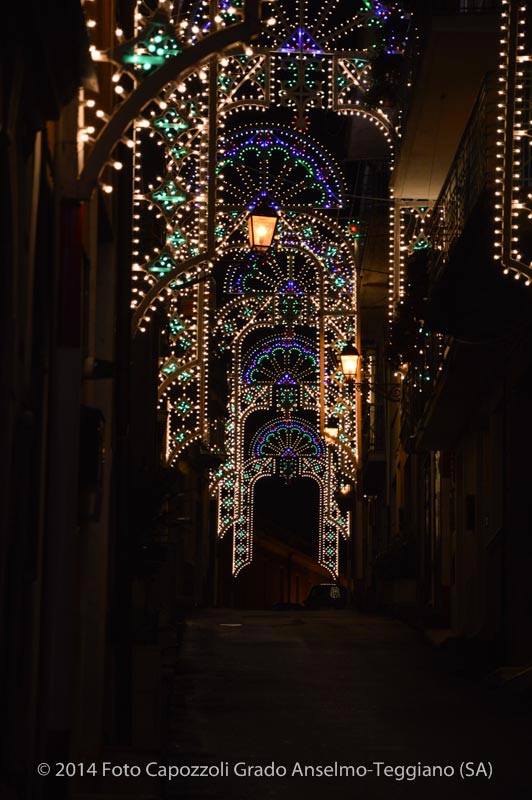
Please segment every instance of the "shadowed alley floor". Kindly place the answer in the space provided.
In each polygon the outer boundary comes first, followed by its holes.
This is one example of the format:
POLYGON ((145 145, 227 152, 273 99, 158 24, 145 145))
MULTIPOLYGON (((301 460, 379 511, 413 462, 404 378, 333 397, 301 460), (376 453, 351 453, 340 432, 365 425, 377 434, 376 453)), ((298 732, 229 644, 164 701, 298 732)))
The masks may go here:
POLYGON ((398 621, 345 611, 293 612, 242 612, 218 610, 197 614, 188 620, 167 734, 167 759, 175 765, 218 765, 227 763, 228 776, 178 777, 164 784, 163 796, 170 798, 297 798, 322 798, 325 794, 339 798, 448 798, 493 798, 530 789, 530 710, 524 705, 444 667, 438 650, 420 641, 419 635, 398 621), (374 770, 363 777, 299 777, 297 767, 328 765, 334 770, 335 763, 374 770), (385 767, 416 766, 420 764, 454 769, 455 776, 397 780, 401 772, 383 775, 385 767), (286 777, 238 777, 233 770, 240 761, 252 766, 272 764, 287 771, 286 777), (482 762, 494 776, 460 779, 459 773, 461 762, 482 762))

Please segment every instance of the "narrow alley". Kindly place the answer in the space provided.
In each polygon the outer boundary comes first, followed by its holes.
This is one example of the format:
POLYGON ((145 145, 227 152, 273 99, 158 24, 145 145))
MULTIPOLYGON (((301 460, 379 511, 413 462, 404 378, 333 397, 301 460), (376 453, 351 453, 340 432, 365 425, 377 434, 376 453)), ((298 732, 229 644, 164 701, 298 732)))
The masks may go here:
POLYGON ((528 800, 531 794, 532 642, 532 413, 532 1, 505 0, 28 0, 21 14, 8 14, 0 70, 0 443, 0 800, 503 800, 528 800))

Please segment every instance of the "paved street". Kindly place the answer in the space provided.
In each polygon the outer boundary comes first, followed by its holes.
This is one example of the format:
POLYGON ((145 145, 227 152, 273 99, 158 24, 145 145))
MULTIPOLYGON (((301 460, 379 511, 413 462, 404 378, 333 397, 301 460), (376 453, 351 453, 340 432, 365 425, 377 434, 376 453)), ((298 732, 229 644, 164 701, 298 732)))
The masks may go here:
POLYGON ((522 797, 530 795, 530 712, 512 700, 445 667, 436 649, 420 641, 419 635, 398 621, 346 612, 239 612, 218 610, 199 614, 188 621, 168 734, 168 756, 175 765, 212 765, 211 777, 175 778, 165 786, 167 798, 290 798, 448 798, 522 797), (400 770, 377 776, 376 771, 409 765, 411 769, 439 766, 456 776, 397 780, 400 770), (365 776, 300 777, 299 769, 329 765, 332 773, 347 766, 374 770, 365 776), (233 772, 240 761, 252 767, 274 763, 286 777, 238 777, 233 772), (463 761, 492 763, 494 777, 459 778, 458 772, 463 761), (230 775, 215 776, 216 766, 230 775))

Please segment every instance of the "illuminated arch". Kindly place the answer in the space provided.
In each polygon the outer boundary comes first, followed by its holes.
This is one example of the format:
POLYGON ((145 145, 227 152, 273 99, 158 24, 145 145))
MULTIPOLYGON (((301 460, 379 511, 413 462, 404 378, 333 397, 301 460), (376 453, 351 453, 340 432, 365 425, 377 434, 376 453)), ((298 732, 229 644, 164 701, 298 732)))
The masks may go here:
MULTIPOLYGON (((319 543, 318 563, 330 572, 335 580, 338 576, 339 554, 339 539, 347 536, 347 519, 341 515, 333 498, 328 490, 330 478, 329 473, 333 470, 332 455, 330 449, 324 458, 301 457, 298 476, 312 479, 318 483, 320 492, 319 543)), ((275 457, 251 457, 242 464, 242 470, 245 480, 240 484, 235 480, 236 486, 239 512, 233 522, 233 573, 236 577, 242 570, 251 563, 253 556, 253 495, 256 482, 263 477, 269 477, 275 474, 275 457)))

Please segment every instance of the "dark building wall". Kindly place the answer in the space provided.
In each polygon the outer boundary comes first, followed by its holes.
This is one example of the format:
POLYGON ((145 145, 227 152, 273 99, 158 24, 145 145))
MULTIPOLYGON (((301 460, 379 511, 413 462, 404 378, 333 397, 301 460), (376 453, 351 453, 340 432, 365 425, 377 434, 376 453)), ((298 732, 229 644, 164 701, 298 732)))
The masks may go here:
MULTIPOLYGON (((417 596, 421 618, 428 627, 448 627, 454 635, 489 645, 492 658, 516 664, 527 664, 532 656, 530 614, 532 591, 528 574, 532 556, 530 537, 532 526, 532 508, 529 501, 529 456, 532 443, 532 427, 527 413, 531 334, 529 326, 519 326, 508 336, 506 358, 492 362, 499 367, 482 375, 483 390, 477 403, 463 416, 454 414, 454 403, 448 405, 442 393, 439 404, 431 411, 431 426, 424 429, 425 440, 439 441, 441 449, 415 448, 400 465, 398 484, 405 487, 397 495, 400 517, 417 540, 417 596)), ((442 375, 444 388, 464 379, 450 369, 442 375)), ((481 346, 471 344, 471 358, 481 346)), ((461 382, 462 391, 467 394, 469 386, 461 382)))
POLYGON ((532 505, 530 499, 530 454, 532 447, 532 420, 529 412, 530 404, 530 388, 532 332, 530 327, 513 349, 505 388, 506 400, 506 469, 503 479, 504 538, 501 554, 504 572, 503 597, 503 610, 509 656, 514 664, 529 663, 532 659, 532 582, 530 578, 530 568, 532 564, 532 505))
POLYGON ((7 782, 0 789, 33 798, 33 768, 39 756, 65 750, 72 727, 72 711, 76 680, 76 618, 79 608, 77 592, 78 456, 81 368, 80 350, 81 334, 82 218, 78 204, 61 197, 56 185, 75 168, 75 161, 67 165, 71 135, 69 108, 88 64, 88 44, 80 3, 66 2, 56 9, 29 3, 23 36, 15 14, 7 17, 0 74, 1 244, 3 269, 0 288, 1 322, 1 382, 0 433, 2 445, 0 504, 0 650, 2 654, 0 704, 3 727, 2 766, 7 782), (59 161, 57 143, 64 145, 59 161))

